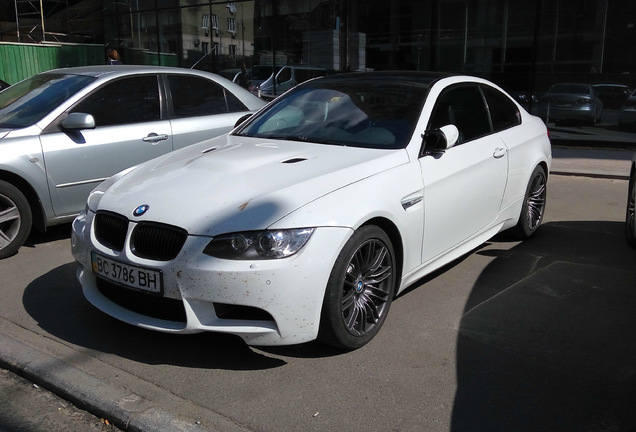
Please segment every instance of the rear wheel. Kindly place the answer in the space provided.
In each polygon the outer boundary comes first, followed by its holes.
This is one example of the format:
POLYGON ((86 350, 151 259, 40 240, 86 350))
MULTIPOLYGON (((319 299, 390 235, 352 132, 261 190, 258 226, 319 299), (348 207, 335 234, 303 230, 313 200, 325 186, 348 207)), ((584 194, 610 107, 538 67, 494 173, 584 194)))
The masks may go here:
POLYGON ((336 261, 328 282, 322 310, 319 337, 320 341, 338 348, 351 350, 361 347, 370 341, 378 332, 386 319, 396 288, 396 263, 391 241, 383 230, 376 226, 363 226, 356 231, 343 248, 336 261))
POLYGON ((28 202, 24 195, 16 188, 12 185, 4 181, 0 181, 0 259, 13 255, 26 240, 31 228, 32 222, 32 216, 30 207, 28 202))
POLYGON ((519 220, 517 225, 516 230, 520 237, 524 238, 528 238, 537 230, 541 223, 545 209, 547 190, 547 177, 545 171, 541 166, 537 166, 534 170, 530 178, 525 195, 519 220))

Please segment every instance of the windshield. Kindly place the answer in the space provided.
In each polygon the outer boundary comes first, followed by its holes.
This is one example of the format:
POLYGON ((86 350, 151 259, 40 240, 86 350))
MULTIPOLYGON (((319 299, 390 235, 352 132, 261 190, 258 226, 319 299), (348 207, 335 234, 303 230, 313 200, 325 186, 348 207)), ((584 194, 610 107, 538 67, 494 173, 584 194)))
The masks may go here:
POLYGON ((325 81, 316 80, 300 87, 276 101, 265 111, 236 133, 241 136, 311 142, 315 143, 390 149, 404 148, 409 142, 420 114, 427 90, 427 86, 419 83, 381 80, 361 80, 325 81))
POLYGON ((92 77, 77 75, 53 74, 40 74, 11 86, 0 93, 0 128, 24 128, 37 122, 59 105, 96 79, 92 77))

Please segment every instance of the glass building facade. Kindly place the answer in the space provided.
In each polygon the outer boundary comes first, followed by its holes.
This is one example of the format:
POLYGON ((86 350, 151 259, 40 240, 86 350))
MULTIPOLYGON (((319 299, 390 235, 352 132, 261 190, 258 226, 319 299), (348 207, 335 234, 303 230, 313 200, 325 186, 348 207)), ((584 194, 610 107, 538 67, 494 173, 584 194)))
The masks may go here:
MULTIPOLYGON (((428 70, 470 74, 488 78, 506 89, 528 108, 542 115, 550 125, 550 116, 536 108, 554 83, 607 84, 595 87, 603 102, 602 114, 587 125, 608 134, 636 130, 636 102, 633 115, 623 109, 629 92, 636 88, 636 4, 631 0, 396 0, 268 0, 231 1, 209 0, 83 0, 99 4, 99 22, 91 27, 104 30, 88 41, 118 48, 125 64, 156 64, 209 70, 232 78, 243 68, 256 71, 260 65, 275 70, 285 65, 311 65, 331 73, 365 70, 428 70)), ((556 114, 557 102, 553 99, 546 112, 556 114)))

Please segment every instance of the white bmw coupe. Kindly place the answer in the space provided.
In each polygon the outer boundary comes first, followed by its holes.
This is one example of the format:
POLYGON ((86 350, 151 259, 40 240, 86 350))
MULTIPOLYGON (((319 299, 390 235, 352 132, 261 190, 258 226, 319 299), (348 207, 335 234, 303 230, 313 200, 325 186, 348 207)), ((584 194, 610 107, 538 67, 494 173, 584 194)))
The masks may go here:
POLYGON ((238 335, 251 345, 296 344, 316 339, 343 349, 356 349, 367 343, 380 331, 395 296, 425 275, 467 253, 501 231, 511 228, 522 238, 531 236, 539 227, 545 209, 547 177, 551 161, 551 146, 544 123, 529 114, 501 89, 486 80, 465 76, 400 72, 365 72, 330 76, 309 81, 284 94, 227 134, 163 156, 110 178, 91 193, 85 210, 73 222, 72 252, 79 264, 77 274, 86 298, 100 310, 120 320, 143 328, 171 333, 220 332, 238 335))

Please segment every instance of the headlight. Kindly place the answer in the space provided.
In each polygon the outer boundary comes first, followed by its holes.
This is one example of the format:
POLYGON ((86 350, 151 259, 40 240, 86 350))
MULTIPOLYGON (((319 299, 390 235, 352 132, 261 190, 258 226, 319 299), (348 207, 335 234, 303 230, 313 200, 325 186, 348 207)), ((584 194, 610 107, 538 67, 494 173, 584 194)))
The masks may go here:
POLYGON ((273 230, 243 232, 227 234, 216 237, 207 245, 203 252, 208 255, 218 258, 237 260, 257 260, 286 258, 296 253, 307 243, 313 232, 314 228, 303 228, 299 229, 273 230))

